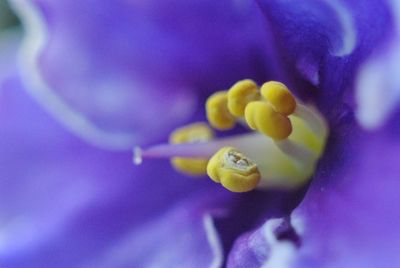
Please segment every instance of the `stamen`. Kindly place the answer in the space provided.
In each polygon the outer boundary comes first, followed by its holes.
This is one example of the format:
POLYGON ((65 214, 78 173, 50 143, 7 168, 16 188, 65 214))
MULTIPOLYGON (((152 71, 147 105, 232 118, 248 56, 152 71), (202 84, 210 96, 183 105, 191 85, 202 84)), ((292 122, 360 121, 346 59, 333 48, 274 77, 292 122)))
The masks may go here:
POLYGON ((224 147, 217 152, 210 160, 207 167, 207 173, 212 180, 223 185, 224 187, 233 192, 245 192, 253 190, 258 185, 261 176, 255 163, 251 160, 235 149, 231 147, 224 147))
POLYGON ((210 124, 215 128, 221 130, 227 130, 232 128, 235 126, 236 120, 234 116, 229 112, 228 107, 228 100, 227 91, 220 91, 215 93, 209 97, 206 103, 206 110, 207 118, 210 124))
POLYGON ((231 114, 238 117, 243 117, 245 109, 248 103, 255 101, 260 99, 260 94, 258 90, 257 84, 251 80, 247 79, 238 82, 231 87, 228 92, 228 108, 231 114))
POLYGON ((269 102, 270 102, 275 110, 280 113, 287 116, 291 114, 295 111, 296 107, 296 101, 294 97, 289 90, 285 85, 279 82, 274 81, 270 81, 262 85, 261 89, 261 93, 264 98, 269 102))
MULTIPOLYGON (((170 138, 170 143, 173 144, 203 142, 210 140, 214 137, 214 133, 206 124, 202 123, 195 123, 178 129, 171 133, 170 138)), ((186 173, 190 175, 201 175, 206 174, 206 170, 208 161, 208 158, 190 158, 172 157, 171 162, 172 166, 179 171, 186 173)))
POLYGON ((292 126, 289 118, 275 111, 269 103, 261 101, 250 102, 246 107, 245 112, 245 117, 246 121, 251 128, 257 130, 266 135, 274 139, 279 140, 285 139, 291 134, 292 130, 292 126))
POLYGON ((207 117, 211 125, 217 129, 224 130, 232 128, 236 122, 243 122, 255 131, 251 133, 219 139, 213 139, 214 135, 210 128, 205 123, 196 123, 174 131, 171 135, 170 144, 162 144, 145 149, 135 148, 134 153, 134 162, 138 164, 145 158, 169 158, 176 169, 188 174, 208 174, 212 180, 221 184, 230 191, 237 192, 246 192, 255 188, 268 189, 294 189, 303 185, 310 179, 323 152, 328 134, 328 127, 320 113, 313 108, 298 101, 284 84, 273 81, 263 84, 260 92, 254 82, 250 80, 238 81, 229 91, 217 92, 208 99, 206 105, 207 117))

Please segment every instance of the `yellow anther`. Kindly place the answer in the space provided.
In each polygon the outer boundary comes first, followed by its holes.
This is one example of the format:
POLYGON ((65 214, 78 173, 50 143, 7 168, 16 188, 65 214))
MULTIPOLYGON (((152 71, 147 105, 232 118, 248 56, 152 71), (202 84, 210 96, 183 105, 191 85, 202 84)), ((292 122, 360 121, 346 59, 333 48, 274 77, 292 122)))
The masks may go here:
POLYGON ((259 183, 261 176, 256 164, 234 148, 230 147, 224 147, 218 151, 210 160, 207 167, 207 173, 212 180, 223 185, 224 187, 233 192, 245 192, 253 190, 259 183))
POLYGON ((255 101, 260 99, 260 95, 257 84, 251 80, 247 79, 238 82, 231 87, 228 92, 228 108, 231 114, 238 117, 243 117, 246 105, 251 101, 255 101))
POLYGON ((296 108, 296 101, 294 97, 286 86, 282 83, 274 81, 270 81, 262 85, 261 92, 262 96, 270 102, 276 111, 282 114, 287 116, 293 113, 296 108))
POLYGON ((227 106, 228 102, 227 91, 221 91, 215 93, 209 97, 206 103, 206 111, 208 120, 211 125, 215 128, 221 130, 226 130, 230 129, 234 127, 236 121, 234 116, 230 113, 227 106))
MULTIPOLYGON (((170 143, 174 144, 187 143, 192 143, 196 142, 207 141, 213 139, 214 135, 213 131, 209 128, 207 124, 203 123, 194 123, 178 129, 171 133, 170 138, 170 143)), ((171 164, 178 170, 184 173, 191 175, 202 175, 206 174, 208 159, 198 158, 184 158, 176 157, 171 160, 171 164)))
POLYGON ((281 140, 287 138, 291 134, 292 130, 292 126, 289 118, 275 111, 271 104, 261 101, 250 102, 246 107, 245 112, 245 119, 248 125, 253 129, 257 130, 266 135, 276 140, 281 140))

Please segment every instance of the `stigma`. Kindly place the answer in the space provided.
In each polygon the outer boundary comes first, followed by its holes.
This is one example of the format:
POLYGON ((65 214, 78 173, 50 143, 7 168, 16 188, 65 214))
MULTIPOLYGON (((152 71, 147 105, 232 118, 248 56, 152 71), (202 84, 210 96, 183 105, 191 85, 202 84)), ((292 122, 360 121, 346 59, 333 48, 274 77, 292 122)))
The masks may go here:
POLYGON ((236 83, 228 90, 216 92, 208 98, 205 105, 208 124, 203 122, 194 123, 180 128, 171 133, 169 143, 157 145, 145 149, 135 148, 133 159, 137 165, 147 158, 168 158, 176 170, 190 176, 206 175, 213 181, 220 184, 229 191, 236 192, 246 192, 256 189, 284 189, 291 190, 301 187, 311 179, 324 150, 325 145, 329 132, 326 122, 321 114, 314 108, 299 101, 284 84, 276 81, 265 82, 260 88, 254 81, 246 79, 236 83), (248 133, 220 138, 216 138, 214 129, 220 131, 227 131, 234 128, 237 124, 244 125, 250 129, 248 133))

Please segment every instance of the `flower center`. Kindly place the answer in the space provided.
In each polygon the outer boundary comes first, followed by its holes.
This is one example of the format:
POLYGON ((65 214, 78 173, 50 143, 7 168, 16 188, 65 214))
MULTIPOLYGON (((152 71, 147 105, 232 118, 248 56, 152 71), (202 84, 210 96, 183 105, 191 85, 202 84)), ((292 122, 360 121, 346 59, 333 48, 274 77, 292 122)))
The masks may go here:
POLYGON ((214 138, 214 131, 205 123, 195 123, 175 130, 170 136, 169 144, 157 145, 143 150, 139 148, 134 148, 134 162, 138 164, 145 158, 170 158, 172 164, 177 170, 190 175, 207 175, 213 180, 233 192, 246 192, 256 188, 263 189, 294 189, 303 185, 310 179, 323 152, 328 134, 328 128, 322 115, 315 109, 308 105, 303 104, 293 96, 289 89, 282 83, 274 81, 266 82, 259 88, 256 83, 250 80, 237 81, 229 90, 217 92, 210 96, 206 103, 206 111, 209 124, 217 130, 225 131, 233 128, 237 123, 245 125, 251 129, 250 133, 223 138, 214 138))

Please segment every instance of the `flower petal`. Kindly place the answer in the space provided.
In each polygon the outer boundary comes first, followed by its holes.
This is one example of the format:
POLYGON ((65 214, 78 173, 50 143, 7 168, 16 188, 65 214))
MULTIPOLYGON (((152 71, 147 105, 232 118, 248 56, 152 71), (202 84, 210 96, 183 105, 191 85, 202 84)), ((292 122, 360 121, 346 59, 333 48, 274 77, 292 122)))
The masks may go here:
POLYGON ((264 55, 260 38, 263 34, 257 19, 253 14, 254 6, 245 1, 204 1, 196 4, 178 0, 162 1, 101 1, 77 1, 13 0, 14 6, 25 23, 28 33, 22 53, 24 77, 31 92, 37 99, 69 128, 93 143, 115 148, 129 148, 135 143, 141 143, 164 136, 173 126, 186 120, 197 107, 197 91, 208 92, 230 86, 233 82, 243 78, 256 76, 264 55))
POLYGON ((206 199, 204 193, 201 198, 190 198, 190 200, 185 200, 179 205, 156 218, 140 227, 129 230, 105 250, 96 255, 93 260, 87 263, 87 267, 187 267, 221 267, 223 259, 223 251, 222 246, 214 225, 212 215, 206 214, 207 210, 205 207, 199 208, 199 203, 203 203, 206 199))
POLYGON ((131 152, 115 153, 100 150, 86 144, 68 133, 53 120, 25 94, 18 79, 14 78, 3 84, 0 94, 0 179, 0 252, 1 265, 8 267, 42 267, 47 264, 56 267, 70 267, 91 259, 95 255, 106 248, 128 230, 132 230, 169 207, 173 207, 175 202, 188 194, 209 188, 209 181, 193 181, 175 174, 167 163, 145 163, 140 167, 135 168, 130 160, 131 152))
POLYGON ((398 73, 400 58, 400 4, 396 1, 391 1, 392 10, 395 22, 395 32, 389 41, 381 46, 375 52, 362 66, 357 75, 356 93, 357 109, 357 118, 361 125, 368 129, 375 129, 381 127, 398 105, 400 100, 400 79, 398 73))
POLYGON ((261 267, 263 263, 267 260, 270 254, 270 247, 262 231, 262 227, 253 232, 249 232, 240 236, 235 242, 234 246, 229 256, 228 263, 227 267, 247 267, 252 268, 261 267))
POLYGON ((365 5, 358 1, 294 1, 290 0, 280 1, 269 1, 259 0, 259 5, 272 32, 280 58, 287 73, 286 77, 291 80, 292 89, 302 96, 315 102, 324 113, 337 109, 337 104, 341 105, 344 101, 352 104, 353 83, 360 64, 370 55, 372 50, 379 44, 384 43, 390 38, 393 28, 390 7, 384 2, 376 0, 370 1, 365 5), (310 83, 303 83, 305 78, 310 83))
POLYGON ((256 192, 240 195, 233 194, 217 187, 210 180, 198 180, 194 181, 174 173, 168 163, 144 162, 140 167, 133 167, 130 161, 130 153, 116 153, 106 152, 89 146, 65 131, 25 95, 18 80, 14 78, 4 85, 1 96, 0 123, 0 148, 3 153, 0 159, 0 189, 4 189, 0 196, 0 258, 6 267, 42 267, 46 265, 57 267, 85 266, 105 264, 132 264, 151 265, 152 261, 177 262, 216 267, 223 261, 223 248, 228 251, 234 238, 255 225, 268 214, 281 215, 293 198, 285 194, 256 192), (218 216, 217 224, 218 236, 210 216, 218 216), (143 250, 152 251, 152 256, 142 255, 143 250), (185 242, 183 249, 177 241, 185 242))
POLYGON ((259 262, 267 267, 272 262, 277 262, 286 267, 393 267, 400 265, 400 261, 397 250, 400 246, 400 234, 397 230, 400 223, 400 213, 397 208, 400 198, 397 191, 400 183, 398 179, 400 161, 398 157, 400 150, 400 144, 397 134, 387 130, 371 133, 362 131, 354 119, 342 125, 340 135, 334 135, 327 152, 304 199, 291 215, 289 231, 295 235, 291 237, 286 234, 284 240, 276 228, 272 243, 262 228, 258 229, 237 241, 230 258, 235 260, 234 256, 248 256, 252 262, 259 262), (263 248, 267 250, 268 256, 258 254, 263 248), (282 247, 287 254, 272 249, 282 247))
POLYGON ((2 153, 0 159, 1 188, 0 217, 1 228, 0 235, 0 255, 7 255, 46 239, 56 231, 71 215, 100 196, 111 197, 119 187, 113 187, 113 182, 117 185, 131 176, 129 163, 125 163, 125 154, 107 154, 94 149, 84 144, 64 131, 25 96, 18 80, 14 79, 4 84, 1 88, 0 123, 1 138, 0 145, 2 153), (116 183, 106 177, 121 177, 121 181, 116 183), (114 160, 112 169, 102 164, 110 162, 110 158, 114 160))
POLYGON ((397 135, 384 130, 376 133, 359 132, 353 122, 352 132, 342 133, 340 149, 330 153, 324 161, 304 200, 294 213, 293 218, 304 231, 301 235, 302 243, 297 262, 306 267, 312 265, 316 267, 394 267, 400 265, 397 250, 400 245, 400 232, 396 231, 400 223, 400 213, 396 204, 400 203, 400 198, 397 191, 400 185, 398 178, 400 162, 398 156, 400 152, 400 143, 397 135))

